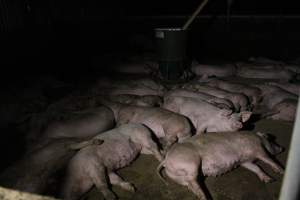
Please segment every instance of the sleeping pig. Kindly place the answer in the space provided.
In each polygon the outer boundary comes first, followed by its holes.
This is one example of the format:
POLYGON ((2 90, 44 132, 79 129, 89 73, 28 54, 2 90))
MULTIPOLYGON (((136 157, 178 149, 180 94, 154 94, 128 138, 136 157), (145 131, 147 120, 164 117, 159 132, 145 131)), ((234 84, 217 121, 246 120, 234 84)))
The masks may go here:
POLYGON ((206 196, 197 180, 199 174, 203 174, 205 176, 218 176, 231 170, 238 166, 241 166, 255 173, 262 182, 270 182, 272 179, 259 168, 255 161, 259 160, 270 166, 274 171, 283 174, 283 169, 269 157, 265 149, 269 150, 274 154, 279 153, 282 148, 273 148, 273 146, 261 132, 256 134, 249 132, 228 132, 226 133, 215 133, 196 135, 186 140, 182 143, 175 144, 167 153, 164 161, 158 166, 157 170, 159 177, 161 168, 165 166, 165 171, 168 177, 180 185, 187 186, 200 200, 207 200, 206 196))
POLYGON ((283 69, 279 69, 273 68, 269 69, 261 67, 259 67, 239 66, 237 72, 237 76, 243 77, 246 78, 265 79, 278 79, 286 82, 293 79, 295 76, 297 74, 289 70, 283 69))
POLYGON ((259 87, 261 89, 262 93, 262 98, 263 98, 261 103, 266 106, 270 109, 273 109, 275 105, 281 102, 286 99, 293 99, 297 101, 298 100, 298 96, 283 89, 279 87, 273 85, 261 84, 256 84, 255 86, 259 87))
POLYGON ((205 93, 199 92, 195 92, 183 89, 172 89, 174 90, 170 90, 167 94, 166 92, 165 96, 177 96, 190 97, 202 100, 212 104, 220 108, 228 109, 230 110, 234 109, 234 106, 232 102, 228 100, 223 98, 219 98, 205 93))
POLYGON ((205 84, 214 87, 215 87, 232 92, 241 93, 245 95, 249 98, 251 104, 254 105, 255 105, 260 101, 261 97, 261 91, 260 89, 256 87, 243 84, 239 83, 234 83, 227 81, 217 79, 213 79, 209 81, 205 84))
POLYGON ((275 105, 274 106, 270 111, 263 114, 262 117, 270 118, 271 119, 275 120, 279 120, 290 121, 291 122, 295 120, 298 103, 298 101, 294 99, 284 99, 284 100, 275 105))
POLYGON ((154 107, 129 106, 127 105, 114 103, 110 102, 106 102, 105 106, 106 105, 110 107, 114 111, 116 120, 118 125, 129 123, 141 123, 147 126, 153 131, 157 138, 162 139, 162 142, 166 145, 165 148, 169 147, 178 140, 179 142, 186 138, 191 136, 191 126, 187 118, 184 116, 162 108, 154 107))
POLYGON ((182 87, 188 89, 195 91, 198 91, 204 93, 210 94, 210 95, 218 97, 218 98, 222 98, 230 100, 234 105, 235 109, 235 111, 244 111, 249 109, 250 102, 249 101, 248 97, 245 95, 240 93, 227 91, 225 90, 214 87, 209 86, 198 83, 190 83, 192 84, 187 84, 182 87))
POLYGON ((43 133, 37 144, 35 148, 43 146, 43 144, 50 140, 62 138, 76 138, 83 139, 92 137, 102 132, 110 129, 114 127, 115 123, 114 112, 109 108, 104 106, 100 106, 95 108, 81 111, 75 115, 72 119, 68 120, 61 121, 55 122, 49 125, 43 133))
POLYGON ((106 200, 116 199, 115 195, 109 188, 109 182, 114 185, 117 185, 126 190, 134 192, 134 188, 132 184, 123 180, 115 171, 129 165, 137 157, 139 153, 146 154, 152 154, 160 161, 163 159, 156 143, 151 139, 151 133, 148 128, 140 124, 126 124, 114 129, 99 135, 92 139, 103 140, 105 142, 101 145, 89 145, 80 150, 72 159, 69 164, 65 181, 63 188, 63 197, 67 200, 77 200, 85 193, 91 189, 94 184, 98 190, 100 190, 106 200))
POLYGON ((225 109, 221 109, 211 104, 201 100, 193 98, 187 97, 177 97, 165 97, 163 107, 164 108, 183 115, 189 118, 193 124, 197 131, 197 134, 205 132, 210 132, 233 131, 237 131, 243 127, 243 123, 247 121, 250 117, 252 113, 248 111, 243 111, 239 113, 234 113, 230 110, 225 109))
POLYGON ((130 94, 121 94, 119 95, 111 95, 103 97, 103 98, 113 102, 121 103, 131 105, 144 106, 148 106, 152 107, 159 106, 162 104, 162 97, 155 95, 144 95, 142 96, 130 94))
POLYGON ((37 149, 36 150, 26 154, 20 160, 16 161, 13 165, 9 167, 1 173, 0 178, 1 185, 7 187, 27 192, 42 194, 48 193, 51 185, 51 181, 56 179, 56 173, 64 169, 67 165, 70 159, 76 154, 76 150, 81 148, 87 145, 96 144, 101 144, 102 140, 98 139, 90 141, 85 141, 84 145, 80 144, 82 143, 80 139, 68 138, 62 139, 56 139, 49 142, 42 147, 37 149))
POLYGON ((199 64, 195 62, 192 65, 191 69, 193 73, 194 73, 198 76, 207 77, 213 76, 220 77, 226 77, 235 75, 236 71, 236 67, 233 65, 228 65, 230 64, 220 66, 216 65, 209 65, 199 64))

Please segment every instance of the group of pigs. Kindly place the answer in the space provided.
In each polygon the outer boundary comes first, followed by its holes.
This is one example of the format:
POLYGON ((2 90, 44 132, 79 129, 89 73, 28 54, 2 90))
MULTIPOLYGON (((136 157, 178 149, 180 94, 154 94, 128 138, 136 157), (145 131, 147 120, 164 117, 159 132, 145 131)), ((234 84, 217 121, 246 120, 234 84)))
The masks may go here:
MULTIPOLYGON (((298 85, 294 83, 282 82, 282 78, 273 78, 281 81, 250 84, 227 80, 228 73, 222 76, 223 67, 194 65, 193 68, 201 68, 198 78, 184 84, 176 84, 167 88, 161 83, 148 78, 117 80, 102 78, 87 91, 85 96, 67 97, 49 106, 43 115, 39 115, 33 120, 45 125, 37 127, 45 127, 34 131, 28 137, 30 142, 28 152, 22 159, 0 176, 0 180, 5 179, 7 174, 13 174, 17 177, 15 182, 11 184, 14 188, 32 192, 43 193, 53 176, 61 169, 67 168, 61 188, 61 197, 65 199, 79 199, 94 186, 101 191, 105 199, 117 199, 116 195, 109 189, 109 184, 116 185, 128 191, 135 191, 135 186, 121 178, 116 171, 128 165, 135 160, 139 154, 152 154, 160 163, 157 169, 158 175, 165 181, 162 175, 162 168, 169 178, 179 184, 185 186, 200 199, 207 199, 207 195, 203 191, 197 180, 199 175, 210 176, 218 176, 240 166, 254 172, 262 182, 268 182, 273 179, 265 174, 255 162, 259 160, 270 166, 274 171, 283 174, 283 169, 268 154, 276 155, 281 152, 282 148, 274 143, 270 142, 267 134, 259 132, 240 131, 258 106, 264 106, 269 110, 261 117, 268 117, 290 121, 294 121, 298 95, 298 85), (59 117, 52 117, 58 113, 59 117), (48 119, 41 120, 44 117, 48 119)), ((269 70, 257 67, 253 70, 269 70)))
MULTIPOLYGON (((168 89, 161 84, 149 78, 143 78, 131 80, 123 80, 101 79, 88 91, 85 96, 67 97, 49 106, 45 112, 32 119, 39 128, 28 135, 28 151, 22 159, 9 168, 0 176, 0 180, 14 180, 9 186, 22 190, 38 193, 43 193, 53 181, 53 177, 62 169, 66 169, 65 176, 60 187, 61 197, 65 199, 79 199, 94 186, 101 191, 105 199, 117 199, 116 195, 109 189, 109 184, 116 185, 128 191, 134 191, 135 187, 130 183, 122 179, 115 171, 129 165, 140 154, 151 154, 160 162, 157 172, 160 177, 163 169, 169 178, 179 184, 187 187, 200 199, 207 199, 205 194, 197 181, 198 175, 211 176, 217 176, 241 166, 255 173, 264 183, 273 180, 259 168, 255 161, 260 160, 271 166, 273 170, 279 173, 283 173, 283 169, 267 155, 270 154, 276 155, 281 151, 281 147, 269 141, 267 134, 242 131, 238 132, 250 118, 255 107, 260 104, 266 105, 272 112, 284 101, 287 108, 291 100, 297 102, 296 95, 288 92, 273 84, 247 85, 210 77, 198 78, 185 84, 175 85, 168 89), (264 87, 276 88, 271 95, 271 88, 265 91, 264 87), (9 179, 7 174, 14 174, 15 179, 9 179), (51 115, 61 114, 55 118, 51 115)), ((283 108, 270 117, 291 114, 283 108)))

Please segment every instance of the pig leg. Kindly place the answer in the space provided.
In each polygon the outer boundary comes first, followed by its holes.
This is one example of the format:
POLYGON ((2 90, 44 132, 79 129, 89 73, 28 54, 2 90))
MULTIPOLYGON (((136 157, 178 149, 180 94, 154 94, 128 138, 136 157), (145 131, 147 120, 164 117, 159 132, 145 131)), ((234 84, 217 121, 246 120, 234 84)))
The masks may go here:
POLYGON ((83 179, 75 176, 74 176, 69 177, 65 184, 61 196, 62 194, 63 199, 68 200, 76 200, 81 198, 83 194, 85 194, 91 187, 92 189, 93 184, 90 179, 83 179))
POLYGON ((259 178, 262 182, 268 183, 272 181, 272 178, 265 173, 260 167, 255 164, 250 162, 245 162, 247 163, 243 163, 241 166, 255 173, 259 178))
POLYGON ((207 199, 203 191, 197 181, 197 179, 193 179, 195 180, 188 181, 188 189, 192 191, 198 198, 202 200, 206 200, 207 199))
POLYGON ((189 190, 193 192, 198 198, 202 200, 206 200, 206 197, 203 191, 197 181, 197 176, 191 176, 181 175, 175 174, 169 170, 166 169, 166 172, 169 177, 177 183, 181 185, 187 186, 189 190))
POLYGON ((260 160, 264 162, 264 163, 269 165, 276 173, 283 174, 284 172, 283 168, 276 163, 264 153, 264 154, 261 155, 257 158, 260 160))
POLYGON ((166 146, 165 149, 168 150, 171 146, 173 144, 177 141, 177 136, 174 136, 172 133, 172 135, 168 133, 167 132, 165 138, 166 142, 166 146))
POLYGON ((90 172, 90 177, 91 177, 94 184, 95 184, 96 188, 100 190, 106 200, 115 200, 117 199, 115 195, 112 191, 109 190, 108 185, 106 178, 106 171, 104 167, 102 166, 100 166, 94 170, 93 169, 91 174, 90 172))
POLYGON ((111 184, 119 186, 125 190, 132 192, 135 192, 135 187, 130 183, 123 180, 120 176, 113 172, 110 172, 109 175, 109 177, 111 184))

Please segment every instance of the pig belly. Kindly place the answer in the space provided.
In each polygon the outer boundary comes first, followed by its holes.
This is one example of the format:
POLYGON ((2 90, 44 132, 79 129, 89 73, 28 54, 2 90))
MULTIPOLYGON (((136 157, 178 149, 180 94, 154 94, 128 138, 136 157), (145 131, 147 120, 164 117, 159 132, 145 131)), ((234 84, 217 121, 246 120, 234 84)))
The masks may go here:
POLYGON ((216 176, 221 175, 233 169, 239 165, 241 161, 240 158, 236 152, 231 151, 231 149, 227 149, 221 150, 219 148, 218 152, 216 152, 212 153, 212 151, 208 154, 206 156, 202 156, 202 171, 203 175, 208 176, 216 176))

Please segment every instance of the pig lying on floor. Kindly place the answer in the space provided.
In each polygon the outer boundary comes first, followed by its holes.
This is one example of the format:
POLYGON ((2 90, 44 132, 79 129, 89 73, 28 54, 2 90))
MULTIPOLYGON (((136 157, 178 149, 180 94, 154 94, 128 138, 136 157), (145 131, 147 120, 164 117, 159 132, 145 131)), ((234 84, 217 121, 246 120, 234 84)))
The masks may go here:
POLYGON ((283 89, 279 87, 271 85, 263 84, 256 84, 256 86, 260 88, 262 91, 262 96, 263 98, 261 103, 270 109, 273 109, 275 105, 281 102, 286 99, 292 99, 297 101, 298 100, 298 96, 283 89))
POLYGON ((247 121, 250 117, 252 113, 248 111, 243 111, 239 113, 234 113, 230 110, 225 109, 221 109, 211 104, 201 100, 193 98, 188 97, 170 96, 166 96, 164 100, 163 108, 170 110, 174 112, 179 113, 189 118, 193 124, 196 129, 198 134, 206 132, 212 132, 233 131, 237 131, 243 127, 243 123, 247 121))
POLYGON ((271 85, 279 87, 282 89, 287 91, 296 95, 299 95, 300 93, 300 84, 298 83, 281 83, 273 82, 269 82, 268 85, 271 85))
POLYGON ((140 123, 145 125, 153 131, 157 138, 162 139, 165 145, 166 150, 169 147, 178 140, 179 142, 186 138, 190 137, 192 135, 191 130, 191 126, 187 118, 184 116, 162 108, 152 107, 131 106, 109 102, 102 102, 107 106, 111 108, 114 112, 116 121, 118 125, 129 123, 140 123))
POLYGON ((41 148, 35 150, 27 154, 21 159, 1 173, 0 178, 1 185, 19 190, 33 193, 44 194, 48 192, 50 183, 53 179, 56 173, 66 167, 69 161, 76 153, 76 149, 92 144, 101 144, 101 140, 86 141, 83 146, 81 143, 82 140, 78 139, 70 138, 63 139, 59 139, 53 140, 41 148))
POLYGON ((192 65, 191 69, 193 73, 194 73, 198 76, 207 77, 213 76, 218 77, 225 77, 234 76, 236 73, 236 67, 233 65, 228 64, 226 65, 209 65, 199 64, 196 62, 195 61, 192 65))
POLYGON ((205 176, 218 176, 231 170, 238 166, 241 166, 255 173, 262 182, 269 182, 273 179, 263 172, 253 161, 260 160, 267 164, 276 172, 283 174, 283 169, 270 158, 265 150, 265 148, 273 154, 279 153, 281 148, 270 143, 265 136, 265 134, 260 133, 254 134, 250 132, 229 132, 225 133, 215 133, 196 135, 186 140, 182 143, 175 144, 167 153, 164 161, 156 168, 160 177, 160 169, 164 166, 167 176, 177 183, 188 187, 199 199, 203 200, 207 199, 197 180, 199 172, 205 176))
MULTIPOLYGON (((102 132, 110 129, 114 127, 115 123, 114 112, 109 108, 104 106, 100 106, 95 108, 81 111, 75 115, 72 119, 51 123, 42 134, 40 139, 36 142, 36 145, 31 145, 35 148, 41 147, 46 143, 54 139, 71 138, 77 138, 83 139, 92 137, 102 132)), ((29 150, 33 150, 31 146, 29 150)))
POLYGON ((296 74, 293 72, 285 69, 267 68, 263 66, 252 67, 250 66, 240 66, 242 65, 238 66, 237 75, 238 76, 246 78, 265 79, 276 79, 284 81, 286 81, 286 82, 295 78, 296 74))
POLYGON ((88 146, 80 150, 70 161, 63 190, 63 197, 67 200, 74 200, 78 199, 94 185, 101 191, 106 200, 116 199, 115 195, 108 187, 107 176, 111 184, 117 185, 126 190, 134 191, 134 186, 130 183, 125 181, 115 173, 115 170, 122 168, 128 165, 137 157, 139 153, 146 154, 152 154, 160 161, 163 159, 156 143, 152 140, 150 131, 144 126, 140 124, 126 124, 97 136, 93 139, 104 140, 103 145, 94 145, 88 146))
POLYGON ((144 95, 142 96, 130 94, 121 94, 119 95, 113 95, 103 96, 103 99, 106 99, 113 102, 121 103, 129 105, 145 106, 154 107, 158 107, 162 105, 162 97, 155 95, 144 95))
POLYGON ((296 114, 298 103, 298 101, 294 99, 284 99, 284 100, 274 106, 269 112, 265 112, 262 116, 262 118, 266 117, 274 120, 278 120, 291 121, 289 122, 295 121, 296 114))
POLYGON ((183 88, 191 90, 196 91, 202 92, 216 97, 230 100, 233 104, 236 112, 240 111, 244 111, 249 109, 250 104, 249 100, 247 96, 243 94, 235 92, 231 92, 221 89, 214 87, 209 86, 199 83, 195 82, 197 83, 189 83, 183 86, 183 88))
POLYGON ((245 95, 249 98, 251 104, 254 105, 258 104, 261 98, 261 91, 260 89, 256 87, 243 84, 239 83, 234 83, 227 81, 216 79, 211 79, 205 84, 212 87, 215 87, 232 92, 241 93, 245 95))
POLYGON ((199 92, 195 92, 183 89, 173 89, 166 93, 165 96, 175 96, 190 97, 202 100, 212 104, 220 108, 228 109, 229 110, 233 110, 234 108, 234 106, 232 102, 228 100, 223 98, 219 98, 205 93, 199 92))

